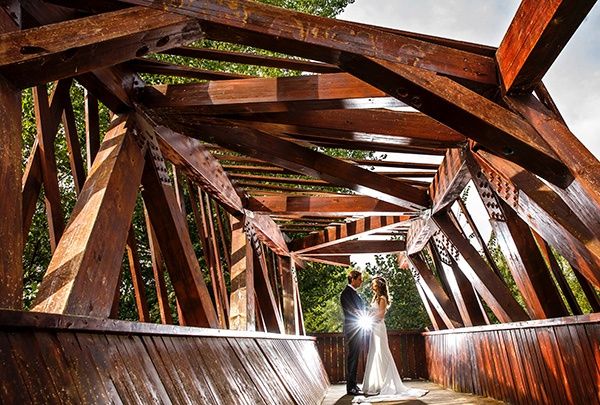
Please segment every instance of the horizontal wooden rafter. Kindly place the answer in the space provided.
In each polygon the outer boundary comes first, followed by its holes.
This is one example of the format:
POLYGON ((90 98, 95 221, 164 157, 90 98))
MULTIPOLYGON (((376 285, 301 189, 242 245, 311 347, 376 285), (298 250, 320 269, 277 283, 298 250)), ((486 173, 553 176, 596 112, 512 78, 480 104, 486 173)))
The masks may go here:
POLYGON ((252 211, 273 215, 295 215, 328 216, 333 214, 337 215, 350 216, 358 214, 367 216, 376 215, 395 215, 406 213, 406 209, 371 197, 363 196, 301 196, 282 195, 274 196, 250 197, 248 201, 248 209, 252 211))
POLYGON ((238 74, 223 72, 206 70, 197 68, 190 67, 183 65, 174 64, 146 58, 136 58, 124 63, 128 68, 139 73, 145 73, 169 76, 192 78, 200 80, 227 80, 248 78, 253 77, 238 74))
POLYGON ((348 256, 338 255, 314 256, 306 256, 302 255, 297 257, 302 260, 320 263, 337 266, 343 266, 347 267, 351 265, 350 259, 348 256))
POLYGON ((217 3, 205 0, 191 0, 183 3, 167 2, 158 3, 152 0, 122 0, 123 3, 148 6, 170 11, 198 19, 202 24, 208 38, 244 44, 329 63, 336 64, 341 52, 349 52, 429 69, 435 72, 482 83, 493 84, 497 83, 494 59, 489 57, 416 39, 396 33, 387 32, 374 27, 338 20, 315 16, 246 0, 224 0, 217 3))
POLYGON ((179 45, 201 38, 202 32, 198 23, 188 18, 157 10, 139 7, 122 10, 5 34, 0 36, 0 40, 4 45, 0 51, 0 73, 22 88, 77 75, 126 61, 133 58, 179 45))
POLYGON ((403 215, 397 216, 381 216, 364 218, 351 222, 326 228, 325 230, 311 234, 302 239, 292 241, 289 245, 291 251, 298 254, 311 254, 309 252, 360 237, 395 228, 404 222, 408 221, 413 217, 403 215))
POLYGON ((170 49, 161 53, 172 55, 194 58, 244 64, 307 72, 324 73, 337 73, 341 71, 337 66, 328 64, 297 59, 275 57, 256 54, 237 52, 187 46, 170 49))
POLYGON ((405 241, 375 240, 352 240, 334 245, 311 251, 309 256, 336 255, 369 254, 386 254, 397 253, 405 250, 405 241))

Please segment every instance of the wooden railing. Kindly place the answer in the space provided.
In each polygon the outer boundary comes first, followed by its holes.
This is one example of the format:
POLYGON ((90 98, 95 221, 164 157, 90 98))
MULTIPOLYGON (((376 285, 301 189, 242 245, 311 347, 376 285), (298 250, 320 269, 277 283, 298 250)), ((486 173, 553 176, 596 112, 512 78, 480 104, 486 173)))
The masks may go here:
POLYGON ((469 392, 499 399, 514 404, 600 404, 600 313, 590 315, 450 330, 425 333, 427 360, 430 380, 458 391, 469 392))
POLYGON ((74 403, 98 404, 111 403, 142 404, 158 403, 231 404, 258 404, 269 403, 310 405, 321 402, 329 385, 315 346, 314 338, 308 337, 209 329, 119 321, 72 316, 0 310, 0 402, 11 404, 74 403))
MULTIPOLYGON (((388 331, 388 341, 397 367, 400 373, 403 378, 427 378, 427 372, 425 350, 425 341, 420 331, 388 331)), ((328 375, 331 383, 337 383, 345 380, 346 357, 344 336, 340 333, 320 333, 311 335, 316 337, 318 351, 328 375)), ((358 380, 361 381, 363 376, 365 363, 368 351, 368 335, 363 338, 363 350, 359 358, 358 373, 358 380)))

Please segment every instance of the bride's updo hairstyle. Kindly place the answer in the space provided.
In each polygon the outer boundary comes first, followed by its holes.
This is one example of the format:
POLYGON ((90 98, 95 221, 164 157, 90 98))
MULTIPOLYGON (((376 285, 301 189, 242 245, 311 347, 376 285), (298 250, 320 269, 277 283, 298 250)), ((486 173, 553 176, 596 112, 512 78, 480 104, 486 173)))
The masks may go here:
POLYGON ((390 304, 390 301, 388 293, 387 283, 385 279, 383 277, 379 276, 375 276, 372 280, 376 283, 378 291, 376 293, 373 298, 374 301, 379 299, 381 297, 385 297, 388 305, 390 304))

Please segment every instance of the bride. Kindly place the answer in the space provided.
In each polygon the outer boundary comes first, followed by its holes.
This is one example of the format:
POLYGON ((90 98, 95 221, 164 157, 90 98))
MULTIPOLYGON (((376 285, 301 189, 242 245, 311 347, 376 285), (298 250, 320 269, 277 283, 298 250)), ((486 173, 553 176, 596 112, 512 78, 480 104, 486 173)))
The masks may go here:
POLYGON ((394 362, 388 343, 387 331, 384 321, 385 314, 389 304, 388 290, 386 280, 382 277, 377 276, 373 278, 371 286, 374 294, 370 309, 370 313, 373 319, 373 323, 369 346, 369 350, 366 364, 362 390, 369 397, 355 397, 354 402, 379 402, 420 397, 426 394, 427 390, 409 388, 404 385, 394 362))

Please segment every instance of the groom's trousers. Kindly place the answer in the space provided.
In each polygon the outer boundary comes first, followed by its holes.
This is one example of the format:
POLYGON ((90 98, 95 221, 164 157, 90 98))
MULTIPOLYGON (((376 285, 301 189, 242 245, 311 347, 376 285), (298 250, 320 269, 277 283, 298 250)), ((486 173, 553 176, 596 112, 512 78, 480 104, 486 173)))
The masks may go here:
POLYGON ((360 352, 361 344, 361 332, 355 328, 349 333, 345 333, 346 343, 346 351, 347 349, 346 358, 347 369, 346 378, 347 382, 346 385, 347 391, 357 387, 356 377, 357 375, 358 361, 360 352))

